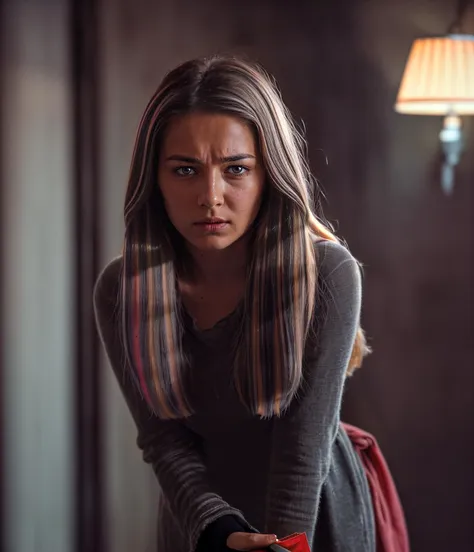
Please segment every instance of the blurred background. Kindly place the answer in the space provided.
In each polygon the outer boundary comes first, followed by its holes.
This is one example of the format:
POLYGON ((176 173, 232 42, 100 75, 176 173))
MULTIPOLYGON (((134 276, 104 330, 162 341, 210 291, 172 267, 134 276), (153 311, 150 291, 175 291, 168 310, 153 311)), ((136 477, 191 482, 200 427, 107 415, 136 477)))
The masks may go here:
MULTIPOLYGON (((419 36, 445 34, 460 8, 455 0, 241 0, 237 2, 222 0, 3 0, 1 7, 0 81, 1 269, 1 544, 6 552, 153 552, 157 488, 151 469, 143 464, 135 443, 135 429, 96 337, 91 300, 93 282, 102 266, 120 252, 123 232, 122 205, 136 128, 145 105, 166 72, 188 58, 219 52, 243 53, 260 62, 276 76, 288 106, 306 125, 311 165, 326 194, 325 213, 365 266, 363 322, 375 352, 348 383, 343 419, 375 433, 391 467, 404 506, 414 552, 474 551, 474 341, 473 337, 474 215, 474 118, 463 118, 466 148, 456 172, 455 191, 448 197, 440 188, 440 131, 443 118, 400 115, 393 108, 412 41, 419 36)), ((474 7, 464 1, 463 32, 474 33, 474 7)))

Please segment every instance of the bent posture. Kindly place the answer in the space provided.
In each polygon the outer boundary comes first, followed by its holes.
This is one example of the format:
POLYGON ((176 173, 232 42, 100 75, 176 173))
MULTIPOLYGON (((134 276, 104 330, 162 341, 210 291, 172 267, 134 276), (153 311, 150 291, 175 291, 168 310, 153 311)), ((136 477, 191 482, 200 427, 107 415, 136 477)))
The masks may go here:
POLYGON ((304 143, 269 76, 260 68, 238 59, 217 57, 184 63, 167 75, 146 108, 138 131, 125 203, 125 232, 123 254, 104 269, 97 282, 94 299, 99 332, 138 430, 138 445, 156 473, 161 489, 157 552, 215 552, 260 549, 291 533, 305 531, 313 551, 369 552, 375 549, 372 505, 365 473, 339 420, 345 376, 358 366, 367 350, 360 323, 361 281, 358 263, 314 213, 312 194, 315 187, 304 154, 304 143))

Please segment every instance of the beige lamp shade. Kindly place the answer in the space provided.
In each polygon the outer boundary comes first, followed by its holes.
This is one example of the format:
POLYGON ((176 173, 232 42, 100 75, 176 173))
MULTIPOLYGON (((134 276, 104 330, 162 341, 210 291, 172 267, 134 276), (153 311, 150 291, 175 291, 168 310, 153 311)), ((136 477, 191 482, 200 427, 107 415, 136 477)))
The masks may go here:
POLYGON ((442 37, 418 39, 413 43, 402 79, 395 107, 396 112, 408 114, 433 115, 445 115, 449 113, 459 115, 474 114, 474 36, 470 35, 461 34, 442 37))

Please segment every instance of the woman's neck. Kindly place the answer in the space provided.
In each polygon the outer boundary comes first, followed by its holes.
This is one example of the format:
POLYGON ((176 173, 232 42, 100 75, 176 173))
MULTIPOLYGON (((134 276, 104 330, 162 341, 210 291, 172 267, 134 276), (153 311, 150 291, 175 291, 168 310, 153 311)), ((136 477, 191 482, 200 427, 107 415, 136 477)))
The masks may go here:
POLYGON ((245 279, 247 271, 248 247, 248 239, 241 239, 227 248, 220 250, 200 250, 190 247, 189 251, 193 263, 192 280, 196 283, 220 287, 227 282, 237 279, 245 279))

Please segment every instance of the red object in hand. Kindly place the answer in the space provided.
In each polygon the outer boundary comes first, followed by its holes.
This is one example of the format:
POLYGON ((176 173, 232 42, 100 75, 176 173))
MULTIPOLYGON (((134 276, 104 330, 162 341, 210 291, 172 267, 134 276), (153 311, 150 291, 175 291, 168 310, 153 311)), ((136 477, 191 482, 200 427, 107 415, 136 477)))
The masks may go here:
MULTIPOLYGON (((296 533, 279 540, 275 545, 270 546, 268 550, 275 552, 279 552, 283 550, 291 552, 311 552, 307 538, 305 533, 296 533)), ((265 552, 263 551, 257 551, 260 552, 265 552)))

